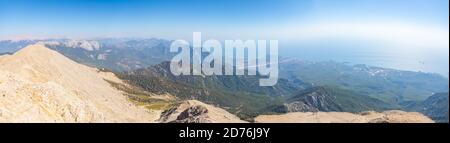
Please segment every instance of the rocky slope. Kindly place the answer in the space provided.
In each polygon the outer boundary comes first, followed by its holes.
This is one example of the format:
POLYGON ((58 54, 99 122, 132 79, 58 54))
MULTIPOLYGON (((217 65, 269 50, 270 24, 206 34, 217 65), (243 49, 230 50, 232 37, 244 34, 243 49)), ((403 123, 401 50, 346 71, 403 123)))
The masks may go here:
POLYGON ((280 112, 284 113, 289 112, 333 112, 351 112, 374 111, 382 111, 394 108, 392 106, 384 102, 368 96, 358 94, 354 92, 348 90, 344 90, 336 87, 332 87, 318 86, 298 92, 294 96, 290 97, 284 105, 280 106, 274 107, 274 112, 280 112))
POLYGON ((101 73, 99 70, 79 64, 67 58, 60 54, 45 47, 41 44, 36 44, 28 46, 12 55, 5 55, 0 57, 0 122, 151 122, 157 118, 159 114, 153 114, 141 108, 137 107, 129 101, 117 90, 104 80, 105 77, 113 78, 112 81, 121 82, 111 74, 101 73))
POLYGON ((424 101, 414 103, 406 107, 406 109, 410 111, 414 111, 422 113, 431 118, 435 121, 437 122, 448 123, 449 121, 449 93, 447 92, 445 93, 437 93, 431 96, 424 101))
POLYGON ((245 123, 245 121, 240 120, 238 117, 220 108, 209 105, 196 100, 187 100, 166 111, 161 114, 160 122, 169 123, 245 123))
POLYGON ((386 111, 381 113, 375 112, 364 112, 357 114, 350 113, 344 112, 299 112, 289 113, 281 115, 262 115, 255 118, 255 122, 262 123, 434 123, 431 119, 419 113, 415 112, 410 112, 396 111, 386 111))

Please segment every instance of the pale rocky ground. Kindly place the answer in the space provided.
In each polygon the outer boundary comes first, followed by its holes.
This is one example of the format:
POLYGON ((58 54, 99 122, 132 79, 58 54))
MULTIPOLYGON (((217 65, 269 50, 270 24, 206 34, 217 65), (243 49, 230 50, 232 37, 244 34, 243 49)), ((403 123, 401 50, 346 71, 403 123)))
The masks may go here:
POLYGON ((342 112, 297 112, 289 113, 281 115, 261 115, 255 118, 255 122, 260 123, 434 123, 431 119, 419 113, 415 112, 407 112, 394 110, 392 111, 386 111, 381 113, 375 112, 365 112, 357 114, 342 112))
POLYGON ((113 74, 101 72, 94 68, 82 65, 70 60, 62 55, 39 44, 31 45, 17 52, 13 55, 0 56, 0 122, 153 122, 160 117, 158 112, 152 112, 136 106, 131 102, 117 90, 104 80, 105 78, 111 81, 121 83, 122 81, 113 74))
POLYGON ((210 105, 201 102, 196 100, 187 100, 189 101, 184 101, 180 103, 176 106, 168 110, 164 114, 163 112, 159 121, 165 123, 174 123, 172 122, 179 123, 245 123, 245 121, 240 120, 238 117, 228 112, 223 109, 210 105))

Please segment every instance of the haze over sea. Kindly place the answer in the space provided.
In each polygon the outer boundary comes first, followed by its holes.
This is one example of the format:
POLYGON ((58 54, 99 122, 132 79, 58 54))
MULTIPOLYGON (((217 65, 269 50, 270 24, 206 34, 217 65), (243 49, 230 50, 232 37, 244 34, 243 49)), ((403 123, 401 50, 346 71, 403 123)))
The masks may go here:
POLYGON ((444 49, 426 50, 428 49, 418 50, 396 50, 395 48, 391 48, 387 46, 371 46, 366 44, 355 42, 344 43, 340 41, 317 43, 308 42, 291 43, 280 43, 280 55, 283 57, 291 57, 311 61, 334 61, 343 63, 347 63, 352 65, 357 64, 365 64, 369 66, 373 66, 401 70, 435 73, 439 74, 447 78, 449 77, 449 51, 444 49), (328 45, 332 43, 332 46, 328 45))

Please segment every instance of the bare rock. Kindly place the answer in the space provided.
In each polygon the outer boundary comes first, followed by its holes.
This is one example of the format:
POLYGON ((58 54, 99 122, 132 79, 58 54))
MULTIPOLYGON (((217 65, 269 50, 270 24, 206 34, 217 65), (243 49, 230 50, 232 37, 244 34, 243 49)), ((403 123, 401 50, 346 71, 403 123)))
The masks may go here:
POLYGON ((187 100, 189 101, 184 101, 169 109, 163 112, 160 117, 159 122, 168 123, 244 123, 245 121, 240 120, 238 117, 228 112, 223 109, 210 105, 201 102, 196 100, 187 100))

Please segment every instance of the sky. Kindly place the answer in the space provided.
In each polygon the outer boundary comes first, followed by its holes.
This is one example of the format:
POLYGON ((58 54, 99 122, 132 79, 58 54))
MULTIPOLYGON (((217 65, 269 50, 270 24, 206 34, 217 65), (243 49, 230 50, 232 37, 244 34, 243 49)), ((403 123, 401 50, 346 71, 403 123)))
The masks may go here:
POLYGON ((3 0, 0 4, 0 16, 2 35, 7 37, 16 35, 21 36, 57 36, 61 35, 66 36, 145 36, 159 36, 171 38, 180 35, 191 35, 194 30, 214 30, 220 33, 221 29, 234 27, 237 25, 243 28, 258 25, 267 25, 281 22, 287 20, 291 15, 295 15, 296 8, 301 8, 303 4, 298 4, 298 7, 292 7, 291 3, 299 3, 294 1, 278 3, 277 1, 251 0, 244 1, 222 0, 204 1, 206 0, 165 0, 155 1, 133 0, 42 0, 23 0, 15 1, 3 0))
MULTIPOLYGON (((65 0, 0 0, 0 39, 9 39, 76 38, 121 37, 131 37, 175 39, 192 39, 192 32, 201 32, 204 37, 224 40, 235 39, 264 39, 279 40, 283 47, 298 49, 311 41, 315 41, 326 47, 339 47, 329 41, 346 41, 346 45, 363 43, 365 49, 371 49, 368 47, 382 47, 375 51, 396 53, 396 55, 410 58, 421 57, 420 61, 433 57, 432 62, 448 60, 449 38, 449 0, 443 0, 208 0, 65 0)), ((442 62, 440 72, 448 75, 448 62, 442 62)), ((395 61, 399 66, 404 63, 395 61)))
MULTIPOLYGON (((190 37, 193 31, 199 31, 218 38, 230 38, 241 35, 245 38, 260 35, 272 35, 278 32, 293 31, 290 29, 307 28, 321 29, 319 26, 311 27, 313 25, 328 26, 325 24, 351 24, 356 23, 362 26, 371 27, 375 23, 388 25, 394 23, 400 27, 407 25, 414 28, 428 27, 432 30, 439 30, 448 31, 448 21, 449 15, 448 0, 319 0, 199 0, 72 0, 0 0, 0 33, 2 38, 27 37, 54 37, 58 36, 77 37, 126 36, 137 36, 147 37, 156 36, 169 38, 190 37)), ((291 37, 279 37, 282 38, 290 38, 295 37, 297 33, 289 33, 291 37)), ((397 27, 387 27, 387 30, 391 30, 397 27)), ((353 25, 342 25, 349 27, 353 25)))

